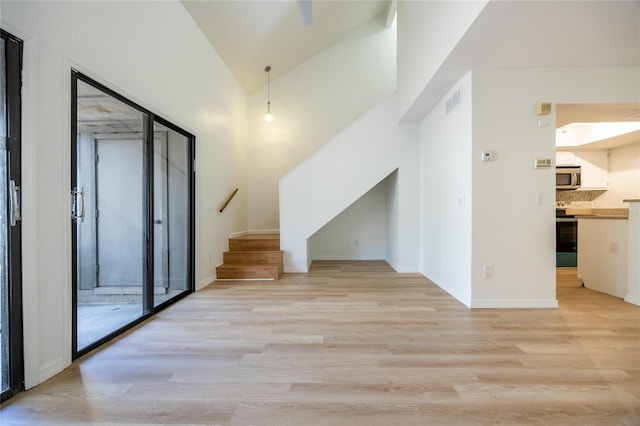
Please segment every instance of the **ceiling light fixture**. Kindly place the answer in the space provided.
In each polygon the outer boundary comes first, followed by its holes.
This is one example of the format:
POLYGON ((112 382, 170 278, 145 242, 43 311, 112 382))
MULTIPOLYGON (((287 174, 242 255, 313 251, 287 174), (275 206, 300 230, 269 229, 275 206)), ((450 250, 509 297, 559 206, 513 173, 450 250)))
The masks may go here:
POLYGON ((267 72, 268 82, 268 97, 267 108, 267 112, 264 117, 265 122, 271 122, 273 119, 273 117, 270 110, 270 76, 271 66, 269 65, 265 67, 265 72, 267 72))

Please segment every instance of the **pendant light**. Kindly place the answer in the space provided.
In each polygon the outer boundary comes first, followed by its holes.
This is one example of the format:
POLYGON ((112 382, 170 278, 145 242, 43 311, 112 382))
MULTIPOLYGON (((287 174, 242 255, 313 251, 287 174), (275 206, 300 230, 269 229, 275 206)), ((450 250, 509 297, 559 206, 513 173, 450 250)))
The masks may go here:
POLYGON ((274 119, 270 111, 270 75, 271 67, 270 65, 265 67, 265 72, 267 72, 268 82, 268 97, 267 108, 267 112, 264 117, 265 122, 270 122, 274 119))

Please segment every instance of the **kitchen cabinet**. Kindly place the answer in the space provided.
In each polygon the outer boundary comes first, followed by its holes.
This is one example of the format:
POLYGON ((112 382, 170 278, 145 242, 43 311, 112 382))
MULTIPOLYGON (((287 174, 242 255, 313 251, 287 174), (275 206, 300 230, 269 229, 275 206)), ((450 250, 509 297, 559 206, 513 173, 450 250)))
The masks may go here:
POLYGON ((582 181, 580 190, 608 190, 608 151, 560 151, 556 152, 556 164, 573 164, 581 166, 581 175, 582 181))
POLYGON ((577 162, 575 153, 571 151, 557 151, 556 154, 556 165, 577 165, 577 162))
POLYGON ((576 158, 577 164, 581 166, 582 172, 582 179, 581 190, 608 190, 608 151, 581 151, 576 153, 576 158))

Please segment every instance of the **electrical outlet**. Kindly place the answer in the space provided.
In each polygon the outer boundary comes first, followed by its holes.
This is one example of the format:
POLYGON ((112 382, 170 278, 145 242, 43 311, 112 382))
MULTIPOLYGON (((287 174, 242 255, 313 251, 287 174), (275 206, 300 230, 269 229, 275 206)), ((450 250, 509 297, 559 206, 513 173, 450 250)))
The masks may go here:
POLYGON ((495 151, 482 151, 481 156, 482 161, 495 161, 496 157, 496 155, 495 151))
POLYGON ((616 242, 609 242, 609 253, 614 254, 618 253, 618 243, 616 242))
POLYGON ((493 278, 494 274, 494 266, 492 265, 485 265, 484 267, 484 271, 483 275, 485 279, 488 279, 493 278))

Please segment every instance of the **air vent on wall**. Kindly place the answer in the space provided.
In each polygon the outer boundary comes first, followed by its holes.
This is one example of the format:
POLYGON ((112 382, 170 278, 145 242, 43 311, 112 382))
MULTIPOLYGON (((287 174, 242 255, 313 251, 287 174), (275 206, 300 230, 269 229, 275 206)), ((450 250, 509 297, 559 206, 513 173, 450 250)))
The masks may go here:
POLYGON ((448 114, 452 111, 456 109, 462 102, 462 87, 456 91, 446 102, 446 114, 448 114))
POLYGON ((551 158, 535 158, 533 167, 536 169, 544 169, 551 168, 552 161, 551 158))

